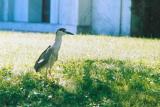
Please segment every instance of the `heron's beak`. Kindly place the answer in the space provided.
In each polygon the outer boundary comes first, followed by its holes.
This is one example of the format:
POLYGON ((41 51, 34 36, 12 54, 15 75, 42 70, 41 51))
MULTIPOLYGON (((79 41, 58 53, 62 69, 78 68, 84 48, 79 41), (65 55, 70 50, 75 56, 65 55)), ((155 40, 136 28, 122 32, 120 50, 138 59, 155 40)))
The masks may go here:
POLYGON ((73 33, 66 31, 65 32, 65 33, 71 35, 75 35, 73 33))

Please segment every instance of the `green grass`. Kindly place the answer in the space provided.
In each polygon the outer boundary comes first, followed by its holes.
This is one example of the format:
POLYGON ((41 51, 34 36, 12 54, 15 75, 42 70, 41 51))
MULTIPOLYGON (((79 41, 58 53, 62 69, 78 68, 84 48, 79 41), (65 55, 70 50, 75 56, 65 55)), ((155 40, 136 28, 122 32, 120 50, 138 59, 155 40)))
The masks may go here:
POLYGON ((4 32, 0 32, 0 106, 32 106, 45 107, 43 106, 51 107, 55 106, 59 107, 85 107, 83 106, 91 107, 95 106, 114 107, 160 107, 160 40, 156 39, 145 39, 121 37, 95 36, 84 35, 72 36, 64 36, 61 49, 59 55, 59 59, 54 66, 52 72, 52 77, 46 80, 45 77, 44 72, 39 73, 35 73, 33 67, 36 60, 40 54, 47 46, 53 42, 55 36, 52 34, 30 33, 4 32))

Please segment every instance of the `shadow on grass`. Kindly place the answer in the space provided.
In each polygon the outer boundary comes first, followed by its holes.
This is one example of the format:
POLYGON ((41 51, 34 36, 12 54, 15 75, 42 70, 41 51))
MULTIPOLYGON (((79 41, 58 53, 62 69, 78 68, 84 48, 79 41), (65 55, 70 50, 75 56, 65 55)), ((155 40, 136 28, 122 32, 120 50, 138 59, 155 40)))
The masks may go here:
POLYGON ((20 76, 15 76, 11 74, 11 68, 4 68, 0 69, 0 106, 40 106, 38 107, 45 106, 51 107, 56 106, 74 107, 91 106, 109 106, 113 107, 134 106, 153 106, 155 107, 160 105, 159 99, 160 99, 159 95, 160 91, 160 74, 153 69, 147 67, 141 63, 135 65, 128 61, 124 61, 109 59, 107 60, 91 60, 75 61, 71 61, 61 65, 63 67, 62 72, 65 76, 62 78, 73 78, 70 80, 76 80, 77 84, 77 89, 76 93, 69 92, 66 88, 58 84, 54 79, 50 80, 46 80, 43 75, 31 72, 20 76))

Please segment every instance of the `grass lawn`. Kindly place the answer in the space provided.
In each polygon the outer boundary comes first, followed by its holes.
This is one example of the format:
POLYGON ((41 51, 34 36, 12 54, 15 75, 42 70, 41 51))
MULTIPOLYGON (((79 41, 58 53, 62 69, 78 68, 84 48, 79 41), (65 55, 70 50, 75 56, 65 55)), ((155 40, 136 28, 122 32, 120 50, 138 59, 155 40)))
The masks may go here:
POLYGON ((68 35, 64 36, 58 60, 55 64, 52 70, 52 78, 46 79, 45 78, 44 72, 39 73, 35 73, 33 67, 36 60, 44 49, 54 42, 55 34, 8 32, 0 32, 0 106, 20 106, 55 107, 53 106, 62 107, 85 107, 83 106, 92 107, 131 107, 160 107, 160 40, 156 39, 145 39, 121 37, 97 36, 84 35, 70 36, 68 35))

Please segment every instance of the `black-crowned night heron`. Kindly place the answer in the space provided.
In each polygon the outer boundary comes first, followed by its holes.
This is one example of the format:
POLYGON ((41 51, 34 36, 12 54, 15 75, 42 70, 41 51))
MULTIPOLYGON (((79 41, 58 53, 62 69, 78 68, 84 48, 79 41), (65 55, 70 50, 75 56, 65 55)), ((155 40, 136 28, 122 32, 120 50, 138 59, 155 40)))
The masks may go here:
POLYGON ((57 30, 54 44, 49 46, 48 47, 40 56, 36 62, 34 67, 36 71, 37 72, 41 71, 43 67, 44 68, 46 69, 46 77, 47 75, 48 70, 49 70, 49 74, 52 67, 55 62, 55 60, 56 62, 58 58, 58 54, 62 41, 62 36, 68 34, 73 35, 73 34, 67 31, 65 30, 67 29, 61 28, 57 30))

